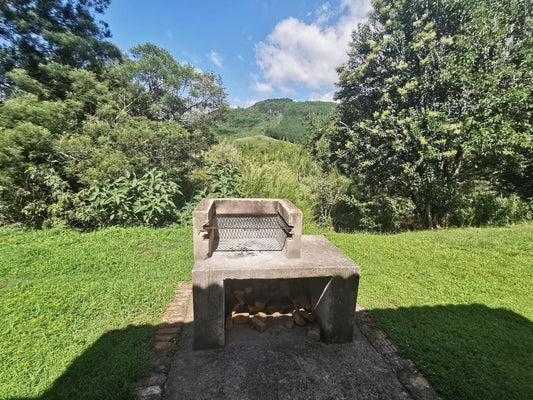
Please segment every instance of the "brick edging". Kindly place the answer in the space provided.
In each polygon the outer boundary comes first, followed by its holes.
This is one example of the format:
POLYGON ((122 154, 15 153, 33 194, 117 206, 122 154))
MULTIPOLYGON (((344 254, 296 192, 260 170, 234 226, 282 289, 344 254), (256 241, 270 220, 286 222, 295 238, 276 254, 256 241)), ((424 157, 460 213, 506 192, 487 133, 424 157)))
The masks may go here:
POLYGON ((362 333, 376 350, 391 367, 396 374, 400 382, 409 392, 415 400, 441 400, 436 392, 430 385, 426 378, 416 369, 412 361, 404 358, 400 356, 398 349, 392 341, 388 337, 385 332, 376 328, 366 310, 357 303, 355 320, 362 333))
POLYGON ((164 390, 170 368, 172 351, 178 339, 178 335, 182 332, 188 306, 191 298, 192 282, 179 281, 177 290, 175 290, 176 296, 169 304, 162 316, 162 321, 158 326, 151 355, 151 365, 149 373, 137 382, 135 393, 135 399, 140 400, 161 400, 164 394, 164 390))

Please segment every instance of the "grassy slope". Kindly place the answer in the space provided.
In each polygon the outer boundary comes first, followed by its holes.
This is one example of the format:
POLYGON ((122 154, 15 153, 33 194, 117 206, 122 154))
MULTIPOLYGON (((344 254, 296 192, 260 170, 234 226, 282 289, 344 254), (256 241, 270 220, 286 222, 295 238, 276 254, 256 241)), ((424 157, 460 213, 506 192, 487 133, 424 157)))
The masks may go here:
POLYGON ((277 140, 266 136, 257 135, 234 140, 241 155, 242 166, 242 185, 245 197, 288 198, 302 210, 308 224, 313 213, 312 208, 312 194, 310 190, 311 180, 322 174, 319 167, 301 145, 277 140))
MULTIPOLYGON (((36 397, 46 391, 44 398, 126 398, 136 377, 141 373, 159 316, 172 296, 176 280, 190 279, 192 244, 190 229, 110 229, 88 234, 79 234, 69 231, 0 231, 0 398, 36 397)), ((506 228, 460 229, 406 233, 397 235, 341 234, 326 232, 329 238, 362 267, 359 302, 369 310, 374 320, 382 327, 446 397, 452 399, 531 398, 533 378, 533 308, 530 291, 533 281, 533 224, 506 228)), ((319 233, 312 226, 307 233, 319 233)))
POLYGON ((172 297, 176 282, 180 280, 189 280, 192 263, 191 233, 190 229, 109 229, 93 233, 83 234, 65 230, 21 231, 0 230, 0 399, 38 396, 48 390, 43 398, 58 399, 111 399, 128 398, 135 378, 142 374, 154 331, 160 315, 172 297))

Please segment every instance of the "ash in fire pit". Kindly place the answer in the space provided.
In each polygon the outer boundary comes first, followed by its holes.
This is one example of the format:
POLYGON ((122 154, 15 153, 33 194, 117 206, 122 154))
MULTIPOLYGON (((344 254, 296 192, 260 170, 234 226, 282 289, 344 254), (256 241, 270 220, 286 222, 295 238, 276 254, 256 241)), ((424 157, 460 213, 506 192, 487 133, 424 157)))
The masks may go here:
POLYGON ((264 318, 271 316, 280 317, 284 315, 298 325, 311 324, 316 338, 321 337, 329 342, 352 341, 354 316, 360 268, 323 236, 302 236, 302 212, 289 201, 284 199, 203 199, 193 213, 194 254, 193 287, 195 349, 223 346, 225 341, 225 326, 242 323, 250 323, 258 330, 266 329, 264 318))

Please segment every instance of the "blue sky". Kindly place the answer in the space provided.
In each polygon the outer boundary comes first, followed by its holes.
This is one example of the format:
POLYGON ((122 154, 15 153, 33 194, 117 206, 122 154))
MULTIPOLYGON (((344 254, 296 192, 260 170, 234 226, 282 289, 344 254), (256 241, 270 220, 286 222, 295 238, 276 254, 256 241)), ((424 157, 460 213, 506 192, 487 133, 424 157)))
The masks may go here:
POLYGON ((259 100, 278 97, 289 97, 296 100, 328 100, 332 98, 336 76, 335 67, 345 61, 350 34, 358 22, 364 20, 368 11, 368 0, 211 0, 207 1, 163 0, 112 0, 111 5, 102 19, 108 22, 113 36, 111 40, 125 51, 138 44, 150 42, 166 49, 181 63, 189 62, 205 71, 211 70, 221 76, 228 95, 228 102, 233 106, 248 106, 259 100))

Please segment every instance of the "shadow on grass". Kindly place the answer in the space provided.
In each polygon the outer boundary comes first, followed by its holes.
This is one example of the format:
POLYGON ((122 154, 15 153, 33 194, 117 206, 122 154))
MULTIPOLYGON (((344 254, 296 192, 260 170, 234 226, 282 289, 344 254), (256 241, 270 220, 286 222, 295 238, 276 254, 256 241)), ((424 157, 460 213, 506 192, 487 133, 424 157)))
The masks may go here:
POLYGON ((149 325, 137 326, 131 325, 123 329, 110 331, 102 335, 95 343, 76 359, 72 363, 63 375, 56 380, 51 388, 38 398, 42 400, 83 399, 131 399, 135 380, 145 374, 151 349, 151 344, 157 327, 149 325))
MULTIPOLYGON (((433 386, 447 399, 530 399, 533 392, 533 322, 511 311, 504 309, 493 309, 480 304, 367 310, 374 323, 384 330, 400 349, 430 380, 433 386)), ((146 374, 156 326, 128 326, 128 328, 107 332, 72 363, 64 374, 39 399, 43 400, 82 399, 130 399, 136 380, 146 374)))
POLYGON ((377 326, 383 329, 398 346, 404 355, 412 360, 415 364, 430 380, 435 387, 448 399, 531 399, 533 392, 533 322, 509 310, 503 309, 493 309, 483 305, 472 305, 453 305, 369 310, 368 313, 377 326))

